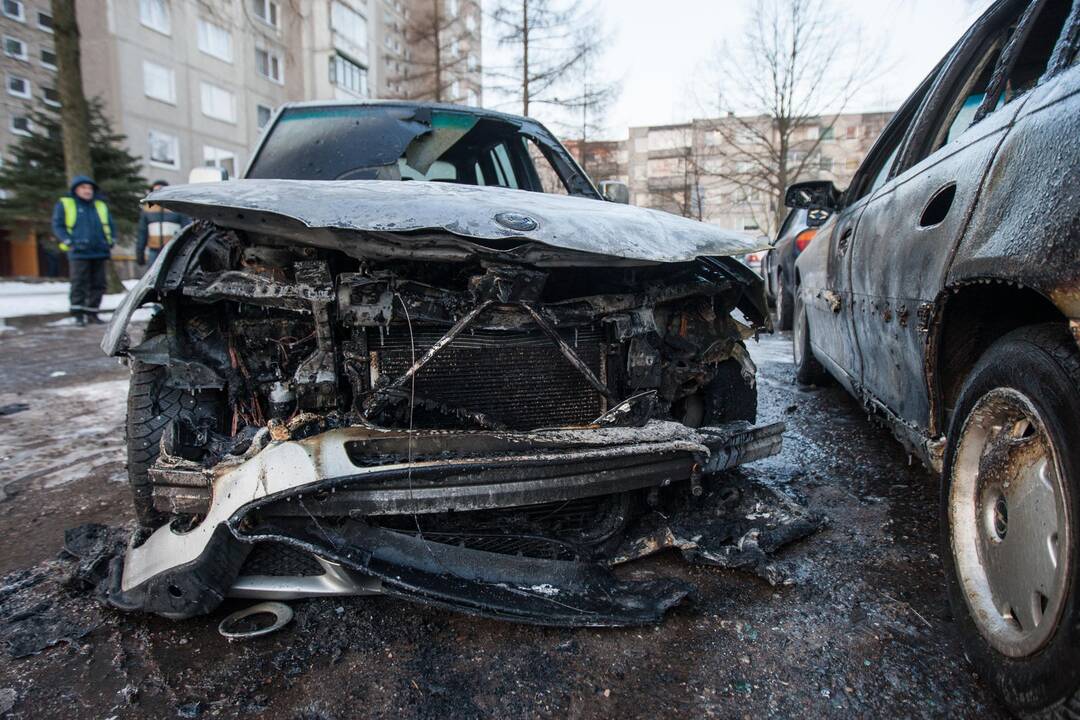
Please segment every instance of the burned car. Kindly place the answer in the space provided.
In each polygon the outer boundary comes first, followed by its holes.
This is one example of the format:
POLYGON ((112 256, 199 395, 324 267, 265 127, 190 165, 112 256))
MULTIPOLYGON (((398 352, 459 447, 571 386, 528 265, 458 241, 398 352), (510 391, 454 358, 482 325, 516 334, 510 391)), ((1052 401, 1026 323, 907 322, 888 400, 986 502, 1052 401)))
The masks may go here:
POLYGON ((730 257, 755 249, 752 239, 682 218, 606 201, 549 131, 529 119, 452 106, 393 103, 287 105, 275 118, 242 180, 164 188, 149 199, 195 218, 124 300, 102 342, 107 354, 126 357, 132 369, 127 424, 130 481, 141 528, 112 576, 112 603, 180 619, 211 610, 225 597, 284 598, 380 592, 484 615, 548 624, 613 625, 654 621, 687 593, 686 583, 667 579, 623 580, 608 566, 670 544, 712 558, 699 531, 631 537, 627 529, 647 510, 701 495, 719 471, 779 451, 781 425, 756 426, 755 370, 743 342, 767 324, 761 280, 730 257), (154 301, 161 307, 140 338, 128 325, 135 308, 154 301), (541 174, 557 181, 546 193, 541 174))
POLYGON ((990 7, 895 115, 843 194, 827 183, 800 183, 787 191, 790 206, 835 213, 796 262, 794 356, 798 380, 813 384, 830 374, 893 430, 905 446, 941 475, 940 506, 941 552, 951 607, 968 656, 1016 714, 1076 718, 1080 702, 1080 239, 1080 2, 1003 0, 990 7))

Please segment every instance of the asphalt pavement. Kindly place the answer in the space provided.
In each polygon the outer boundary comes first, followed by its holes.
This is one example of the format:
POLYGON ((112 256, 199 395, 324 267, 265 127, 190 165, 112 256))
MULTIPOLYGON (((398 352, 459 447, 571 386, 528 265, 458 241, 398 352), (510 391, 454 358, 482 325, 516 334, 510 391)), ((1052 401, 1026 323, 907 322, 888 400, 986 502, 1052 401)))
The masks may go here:
POLYGON ((0 418, 0 623, 0 714, 18 718, 125 718, 206 717, 315 718, 632 717, 1005 717, 997 702, 964 660, 942 588, 936 510, 937 479, 908 457, 887 432, 871 424, 854 401, 836 387, 801 389, 794 385, 788 334, 767 337, 750 349, 759 366, 760 421, 783 420, 789 425, 782 454, 742 470, 748 477, 784 490, 829 518, 826 529, 782 551, 780 559, 794 568, 794 585, 773 587, 751 573, 688 565, 673 552, 634 563, 626 572, 675 576, 694 582, 699 591, 657 626, 611 630, 572 630, 529 627, 473 618, 382 597, 295 602, 296 620, 283 631, 259 640, 231 644, 216 632, 221 617, 245 604, 233 600, 211 616, 180 622, 115 612, 68 584, 70 563, 56 559, 66 528, 93 521, 118 526, 132 521, 123 474, 122 425, 126 369, 99 354, 100 329, 27 324, 0 333, 0 406, 27 406, 0 418), (20 640, 1 624, 36 611, 41 632, 61 642, 18 660, 9 656, 20 640))

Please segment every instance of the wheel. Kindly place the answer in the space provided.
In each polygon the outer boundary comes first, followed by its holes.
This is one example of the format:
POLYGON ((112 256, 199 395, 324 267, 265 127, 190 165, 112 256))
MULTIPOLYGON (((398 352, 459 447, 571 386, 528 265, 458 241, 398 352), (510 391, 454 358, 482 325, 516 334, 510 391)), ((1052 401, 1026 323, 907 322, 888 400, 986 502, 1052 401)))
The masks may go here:
POLYGON ((949 429, 941 496, 942 554, 949 598, 967 654, 981 675, 993 684, 1013 713, 1029 717, 1080 718, 1080 573, 1077 568, 1080 503, 1080 352, 1066 330, 1059 325, 1040 325, 1019 329, 998 340, 978 361, 962 387, 949 429))
POLYGON ((180 417, 185 392, 165 386, 165 367, 145 364, 132 359, 126 419, 127 462, 128 476, 133 495, 133 501, 137 519, 142 528, 158 527, 165 522, 167 516, 154 508, 153 487, 148 471, 159 456, 161 435, 170 422, 180 417))
POLYGON ((712 380, 700 391, 677 402, 672 410, 673 417, 689 427, 711 426, 739 420, 744 420, 752 423, 756 421, 757 411, 757 391, 753 379, 747 379, 743 374, 741 365, 737 359, 732 358, 719 364, 712 380))
POLYGON ((794 311, 794 299, 790 291, 785 285, 783 276, 778 274, 777 279, 776 308, 776 326, 779 331, 790 331, 793 325, 794 311))
POLYGON ((738 360, 731 358, 719 364, 713 379, 704 389, 704 424, 715 425, 740 420, 744 420, 752 423, 756 421, 757 413, 757 391, 754 378, 748 378, 744 375, 742 366, 738 360))
POLYGON ((806 385, 821 385, 826 383, 829 377, 824 369, 813 354, 810 343, 810 331, 805 307, 797 290, 794 294, 793 347, 793 355, 796 379, 799 384, 806 385))

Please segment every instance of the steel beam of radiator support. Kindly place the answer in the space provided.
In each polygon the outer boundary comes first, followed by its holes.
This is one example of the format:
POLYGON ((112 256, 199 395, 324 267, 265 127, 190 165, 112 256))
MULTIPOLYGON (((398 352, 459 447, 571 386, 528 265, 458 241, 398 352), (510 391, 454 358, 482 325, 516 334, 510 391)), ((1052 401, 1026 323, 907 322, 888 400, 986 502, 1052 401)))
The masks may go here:
POLYGON ((387 391, 401 388, 408 380, 418 372, 437 354, 448 345, 484 310, 494 301, 486 300, 477 305, 460 319, 437 341, 403 374, 388 384, 374 390, 374 395, 367 405, 367 415, 369 416, 381 409, 381 401, 387 391))
POLYGON ((554 327, 535 309, 529 303, 521 302, 520 305, 529 313, 540 328, 558 347, 560 351, 573 366, 578 369, 591 385, 613 404, 618 402, 618 398, 616 398, 603 381, 598 378, 590 368, 565 341, 554 327))

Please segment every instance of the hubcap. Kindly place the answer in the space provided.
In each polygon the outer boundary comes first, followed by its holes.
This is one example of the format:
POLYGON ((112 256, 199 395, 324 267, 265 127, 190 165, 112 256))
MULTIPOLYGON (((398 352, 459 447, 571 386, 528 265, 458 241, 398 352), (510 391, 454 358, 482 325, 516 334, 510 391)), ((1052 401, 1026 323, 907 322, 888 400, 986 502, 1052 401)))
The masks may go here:
POLYGON ((982 396, 966 420, 959 439, 952 474, 948 508, 952 546, 958 577, 971 615, 985 639, 997 650, 1008 657, 1023 657, 1038 651, 1051 639, 1061 615, 1069 583, 1072 533, 1065 486, 1056 449, 1036 408, 1026 396, 1012 388, 998 388, 982 396))

